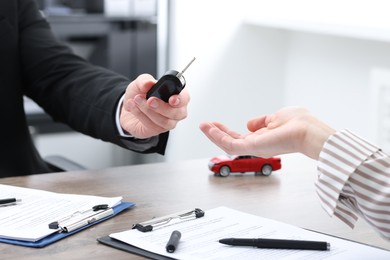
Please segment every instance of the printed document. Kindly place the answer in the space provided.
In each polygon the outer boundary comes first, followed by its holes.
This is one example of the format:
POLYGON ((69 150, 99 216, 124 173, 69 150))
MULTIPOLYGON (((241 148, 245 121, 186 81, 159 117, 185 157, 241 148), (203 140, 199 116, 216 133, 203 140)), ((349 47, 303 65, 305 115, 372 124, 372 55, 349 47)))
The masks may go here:
POLYGON ((80 216, 86 216, 90 213, 93 206, 103 204, 107 204, 110 208, 121 202, 122 197, 115 197, 111 198, 85 195, 66 194, 56 193, 40 190, 19 187, 0 184, 0 198, 14 198, 22 200, 14 205, 4 206, 0 206, 0 238, 13 239, 28 241, 37 241, 59 230, 54 229, 49 229, 49 224, 55 221, 64 220, 71 218, 80 218, 80 216))
POLYGON ((243 259, 344 259, 390 259, 390 251, 384 250, 377 248, 334 237, 300 228, 295 226, 249 214, 224 207, 217 208, 205 211, 204 217, 185 221, 171 225, 145 233, 134 229, 118 233, 111 234, 110 237, 131 245, 157 254, 179 259, 232 259, 236 260, 243 259), (330 251, 298 250, 274 249, 263 249, 252 247, 230 246, 219 243, 218 241, 224 238, 265 238, 288 239, 322 241, 330 242, 330 251), (173 230, 177 230, 181 232, 181 239, 174 253, 167 253, 165 247, 173 230))

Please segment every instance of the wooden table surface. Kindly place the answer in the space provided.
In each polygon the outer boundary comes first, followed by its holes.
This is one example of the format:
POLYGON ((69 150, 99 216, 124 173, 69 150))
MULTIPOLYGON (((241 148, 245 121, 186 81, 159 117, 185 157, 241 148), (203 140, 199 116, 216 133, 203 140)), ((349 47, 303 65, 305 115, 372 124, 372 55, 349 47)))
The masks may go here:
POLYGON ((147 164, 88 171, 44 174, 0 179, 0 183, 45 190, 61 193, 68 193, 114 197, 123 195, 123 200, 134 202, 136 206, 111 219, 105 221, 41 249, 30 248, 0 243, 0 259, 144 259, 141 257, 97 243, 96 238, 112 233, 130 229, 133 224, 157 217, 178 212, 196 207, 206 211, 219 206, 226 206, 249 213, 281 221, 298 226, 358 241, 390 250, 390 242, 385 241, 378 235, 363 221, 359 220, 355 229, 351 229, 335 217, 329 217, 321 207, 315 191, 313 183, 316 177, 316 165, 314 161, 299 155, 287 155, 282 157, 282 169, 275 172, 270 176, 256 176, 252 173, 237 174, 226 177, 216 177, 207 169, 208 159, 195 160, 166 163, 147 164))

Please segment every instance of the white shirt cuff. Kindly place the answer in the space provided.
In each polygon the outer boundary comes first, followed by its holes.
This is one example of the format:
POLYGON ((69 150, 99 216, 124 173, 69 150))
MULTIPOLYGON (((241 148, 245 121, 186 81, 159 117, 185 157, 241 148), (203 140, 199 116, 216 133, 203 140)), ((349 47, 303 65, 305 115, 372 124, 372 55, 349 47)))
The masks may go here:
POLYGON ((129 134, 124 131, 120 124, 120 114, 123 103, 124 98, 124 94, 119 101, 118 104, 115 117, 116 117, 116 124, 118 131, 118 132, 121 137, 125 137, 130 138, 128 137, 133 137, 133 136, 129 134))

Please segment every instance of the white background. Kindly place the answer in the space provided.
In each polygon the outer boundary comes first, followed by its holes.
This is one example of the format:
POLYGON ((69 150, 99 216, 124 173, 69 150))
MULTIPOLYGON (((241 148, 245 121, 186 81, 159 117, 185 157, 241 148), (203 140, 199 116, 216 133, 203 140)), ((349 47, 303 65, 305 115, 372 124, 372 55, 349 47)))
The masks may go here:
POLYGON ((215 0, 211 1, 189 0, 175 1, 171 32, 170 65, 174 68, 181 68, 194 55, 198 59, 185 74, 192 98, 188 119, 180 124, 172 133, 166 158, 170 161, 213 156, 222 152, 203 136, 198 127, 200 122, 206 120, 220 121, 241 132, 246 132, 246 121, 255 116, 272 112, 285 105, 298 105, 307 107, 316 115, 337 129, 348 128, 375 143, 373 113, 376 101, 372 99, 371 73, 376 68, 390 68, 390 17, 386 11, 390 5, 387 1, 311 1, 307 0, 283 1, 263 1, 249 0, 231 1, 215 0))

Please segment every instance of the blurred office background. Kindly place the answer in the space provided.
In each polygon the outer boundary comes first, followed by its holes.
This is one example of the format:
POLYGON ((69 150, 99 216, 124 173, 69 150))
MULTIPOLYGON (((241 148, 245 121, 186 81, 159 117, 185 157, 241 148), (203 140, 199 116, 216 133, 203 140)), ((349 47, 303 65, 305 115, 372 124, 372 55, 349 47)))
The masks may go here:
POLYGON ((284 106, 298 105, 307 107, 316 115, 338 129, 348 128, 390 151, 390 19, 386 13, 388 2, 383 0, 329 0, 325 1, 295 0, 183 0, 114 0, 98 1, 97 6, 83 6, 79 0, 70 1, 40 1, 55 31, 78 51, 97 64, 113 69, 130 77, 146 71, 159 78, 167 69, 181 70, 194 56, 195 61, 185 74, 188 89, 191 95, 188 118, 177 126, 171 133, 166 156, 152 155, 139 155, 100 141, 69 131, 44 131, 35 126, 37 145, 42 154, 61 154, 91 168, 98 168, 137 163, 180 160, 211 157, 222 152, 203 136, 198 127, 199 123, 206 120, 219 121, 240 132, 246 132, 246 121, 256 115, 271 113, 284 106), (80 27, 85 22, 90 26, 88 30, 80 27), (104 25, 111 29, 102 32, 104 25))
MULTIPOLYGON (((164 71, 167 67, 166 37, 167 17, 167 2, 154 0, 39 0, 38 3, 57 37, 68 45, 78 54, 94 64, 108 68, 132 79, 143 73, 150 73, 157 78, 158 70, 164 71)), ((162 156, 156 155, 140 155, 108 143, 74 132, 63 124, 55 123, 30 100, 26 100, 26 109, 28 113, 28 118, 36 145, 43 156, 50 155, 62 155, 89 168, 101 168, 162 160, 162 156)))

